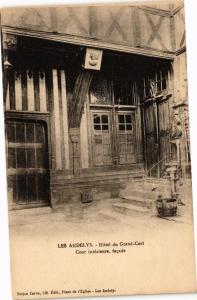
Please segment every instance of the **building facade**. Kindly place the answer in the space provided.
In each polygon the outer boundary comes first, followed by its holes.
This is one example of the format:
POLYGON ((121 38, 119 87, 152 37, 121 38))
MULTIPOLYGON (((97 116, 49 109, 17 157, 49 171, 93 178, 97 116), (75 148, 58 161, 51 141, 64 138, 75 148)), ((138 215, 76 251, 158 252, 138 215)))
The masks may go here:
POLYGON ((141 4, 102 6, 66 6, 4 9, 1 13, 1 22, 4 81, 4 97, 6 136, 7 170, 9 202, 10 209, 17 209, 49 205, 55 208, 76 201, 86 202, 103 197, 117 197, 129 179, 150 176, 160 177, 164 175, 167 165, 174 161, 181 168, 182 176, 190 176, 190 148, 188 128, 188 115, 184 8, 182 2, 165 4, 161 1, 153 5, 147 3, 141 4))

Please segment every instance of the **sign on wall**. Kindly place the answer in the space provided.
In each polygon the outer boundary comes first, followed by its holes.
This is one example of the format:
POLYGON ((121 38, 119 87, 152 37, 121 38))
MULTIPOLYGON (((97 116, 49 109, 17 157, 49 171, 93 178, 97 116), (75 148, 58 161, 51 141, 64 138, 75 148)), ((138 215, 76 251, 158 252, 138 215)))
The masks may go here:
POLYGON ((85 61, 84 68, 87 69, 100 70, 101 66, 103 51, 103 50, 88 48, 87 47, 85 57, 85 61))

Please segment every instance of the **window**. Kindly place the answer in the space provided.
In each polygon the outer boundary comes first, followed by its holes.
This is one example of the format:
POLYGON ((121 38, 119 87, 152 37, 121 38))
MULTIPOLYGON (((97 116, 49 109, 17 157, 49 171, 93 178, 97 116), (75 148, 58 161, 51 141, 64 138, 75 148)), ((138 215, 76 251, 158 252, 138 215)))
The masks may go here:
POLYGON ((94 77, 91 83, 90 92, 90 100, 91 104, 109 104, 110 106, 111 102, 110 92, 109 81, 105 77, 101 75, 96 75, 98 76, 94 77))
POLYGON ((119 78, 116 80, 114 82, 114 92, 115 104, 120 105, 132 105, 134 104, 135 94, 134 96, 135 90, 135 83, 130 80, 124 80, 124 81, 119 78))
POLYGON ((144 98, 151 98, 161 93, 167 89, 167 71, 165 70, 159 70, 152 74, 152 75, 150 74, 144 77, 144 98))

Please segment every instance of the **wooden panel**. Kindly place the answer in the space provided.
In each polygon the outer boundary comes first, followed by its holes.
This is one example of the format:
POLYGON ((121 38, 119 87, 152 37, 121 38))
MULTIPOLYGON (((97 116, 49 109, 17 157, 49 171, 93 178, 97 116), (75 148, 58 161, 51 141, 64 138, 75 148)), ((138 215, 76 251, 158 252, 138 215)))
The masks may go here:
POLYGON ((111 122, 110 113, 108 112, 92 112, 92 130, 93 134, 92 138, 93 144, 93 158, 94 164, 95 166, 110 165, 112 164, 112 148, 111 127, 111 122))
POLYGON ((39 72, 39 86, 40 102, 40 110, 41 112, 45 112, 47 111, 46 102, 47 102, 46 95, 46 88, 45 73, 43 72, 39 72))
POLYGON ((187 83, 187 73, 186 56, 186 52, 183 53, 179 55, 180 57, 180 80, 178 84, 179 84, 179 86, 178 88, 180 92, 179 97, 180 95, 180 100, 184 100, 187 99, 187 88, 188 90, 187 83))
POLYGON ((122 113, 124 112, 119 112, 117 115, 117 138, 118 148, 119 162, 120 164, 133 163, 136 161, 135 152, 135 130, 134 126, 135 122, 133 113, 128 112, 122 113))
POLYGON ((143 149, 142 132, 142 121, 141 112, 140 97, 138 87, 136 82, 134 85, 134 95, 135 93, 134 103, 136 106, 135 118, 136 122, 136 127, 135 131, 136 135, 136 153, 137 157, 136 157, 138 162, 141 162, 143 159, 143 149))
POLYGON ((87 7, 67 7, 69 8, 62 7, 58 7, 56 8, 57 22, 57 31, 59 32, 63 32, 69 34, 80 36, 89 36, 89 11, 87 7))
POLYGON ((179 103, 183 101, 187 98, 187 75, 186 56, 186 52, 184 52, 175 57, 173 66, 174 72, 174 77, 176 78, 174 81, 174 101, 179 103))
POLYGON ((22 110, 24 111, 28 111, 28 104, 27 89, 27 74, 26 70, 23 69, 21 72, 22 89, 22 110))
POLYGON ((5 108, 6 110, 10 110, 10 94, 9 89, 10 91, 9 86, 9 82, 8 80, 7 87, 6 99, 5 108))
POLYGON ((131 11, 125 7, 117 6, 113 6, 115 7, 108 7, 107 9, 104 7, 98 7, 97 10, 98 19, 103 21, 100 24, 97 38, 99 38, 106 41, 114 42, 118 44, 131 44, 132 31, 131 22, 131 11))
POLYGON ((21 73, 16 71, 15 72, 15 98, 16 106, 16 110, 22 111, 22 88, 21 77, 21 73))
POLYGON ((169 120, 170 122, 169 107, 169 103, 168 101, 164 101, 158 104, 158 114, 159 130, 159 134, 160 152, 160 157, 161 159, 165 156, 167 155, 167 158, 170 157, 170 127, 169 120))
POLYGON ((145 47, 166 51, 171 51, 172 47, 170 37, 170 17, 168 16, 164 16, 147 11, 146 9, 140 9, 139 12, 140 25, 141 39, 141 47, 145 47))
POLYGON ((28 107, 28 111, 35 111, 35 106, 34 89, 33 72, 31 70, 27 70, 27 93, 28 107))
POLYGON ((148 169, 152 167, 158 160, 158 149, 156 146, 156 130, 155 125, 154 112, 153 105, 151 104, 147 104, 144 108, 145 129, 146 148, 147 166, 148 169))
POLYGON ((9 83, 8 88, 9 88, 10 104, 10 110, 14 110, 16 109, 15 96, 15 86, 14 79, 15 81, 14 74, 14 70, 10 70, 9 73, 9 83))
POLYGON ((34 90, 34 102, 35 106, 34 107, 35 111, 40 111, 40 98, 39 83, 39 73, 37 70, 33 72, 33 76, 34 90))
POLYGON ((35 70, 33 71, 27 69, 25 70, 14 70, 10 73, 9 78, 7 93, 6 106, 6 111, 12 110, 16 111, 39 112, 43 113, 49 111, 49 105, 47 97, 47 92, 51 93, 51 86, 48 86, 49 91, 47 91, 45 76, 45 72, 40 72, 35 70))

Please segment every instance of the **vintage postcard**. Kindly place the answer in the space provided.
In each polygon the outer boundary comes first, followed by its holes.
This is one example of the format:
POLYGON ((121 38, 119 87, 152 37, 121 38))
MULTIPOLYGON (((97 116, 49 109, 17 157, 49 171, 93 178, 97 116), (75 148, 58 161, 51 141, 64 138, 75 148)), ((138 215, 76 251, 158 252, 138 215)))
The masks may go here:
POLYGON ((1 31, 5 133, 7 172, 11 268, 13 299, 49 299, 71 297, 102 296, 197 292, 194 244, 189 125, 187 83, 184 3, 180 1, 161 1, 151 1, 108 4, 65 5, 1 8, 1 31))

